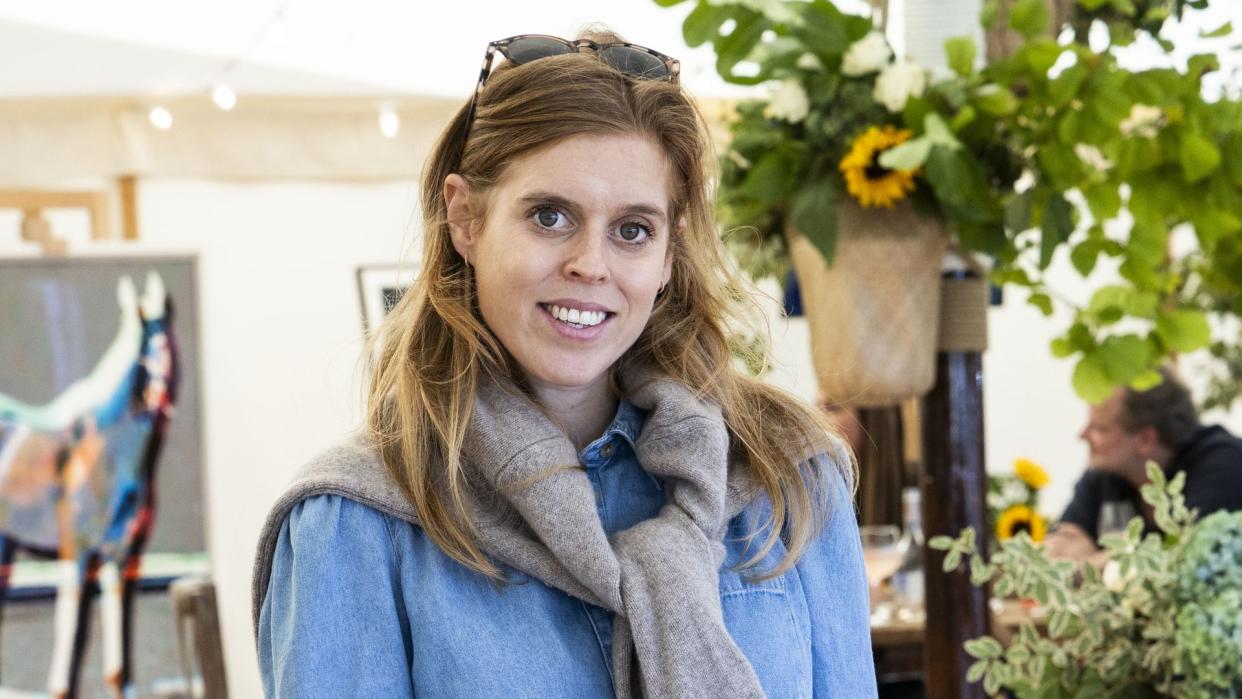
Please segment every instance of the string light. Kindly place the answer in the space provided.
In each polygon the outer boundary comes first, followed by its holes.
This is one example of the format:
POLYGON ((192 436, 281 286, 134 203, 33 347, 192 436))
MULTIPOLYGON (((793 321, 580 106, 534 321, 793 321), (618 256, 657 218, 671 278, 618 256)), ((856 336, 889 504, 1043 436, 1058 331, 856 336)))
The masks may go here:
POLYGON ((220 84, 215 87, 212 92, 212 98, 215 104, 223 111, 230 111, 236 105, 237 97, 233 90, 226 85, 220 84))
POLYGON ((391 103, 384 103, 380 105, 378 117, 379 128, 383 136, 390 139, 394 138, 398 134, 400 127, 400 119, 391 103))
POLYGON ((150 111, 148 115, 149 119, 153 126, 161 130, 167 130, 173 125, 173 118, 170 112, 162 106, 155 106, 150 111))
POLYGON ((260 44, 269 39, 274 43, 282 43, 286 34, 285 17, 291 0, 283 0, 272 15, 260 26, 245 49, 223 65, 214 80, 208 83, 211 88, 211 96, 214 103, 223 111, 229 111, 236 105, 237 99, 236 93, 229 87, 227 79, 232 73, 260 44))

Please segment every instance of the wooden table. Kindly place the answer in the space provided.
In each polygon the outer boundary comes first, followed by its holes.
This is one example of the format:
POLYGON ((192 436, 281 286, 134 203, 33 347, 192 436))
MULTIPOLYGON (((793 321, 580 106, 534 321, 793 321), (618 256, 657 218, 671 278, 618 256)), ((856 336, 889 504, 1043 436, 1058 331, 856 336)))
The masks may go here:
MULTIPOLYGON (((915 679, 922 676, 923 670, 924 623, 920 621, 901 621, 895 618, 887 623, 871 625, 871 636, 877 676, 881 682, 888 682, 915 679)), ((1028 608, 1017 600, 1003 600, 1000 613, 994 613, 992 619, 992 635, 1006 645, 1024 621, 1033 621, 1038 625, 1042 623, 1042 619, 1034 618, 1028 608)))

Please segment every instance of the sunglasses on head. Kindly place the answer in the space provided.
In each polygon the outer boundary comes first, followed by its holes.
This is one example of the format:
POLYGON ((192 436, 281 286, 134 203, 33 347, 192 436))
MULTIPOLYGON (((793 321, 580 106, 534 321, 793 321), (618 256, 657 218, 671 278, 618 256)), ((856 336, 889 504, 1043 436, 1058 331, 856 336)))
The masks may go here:
POLYGON ((499 52, 512 64, 521 65, 544 58, 575 53, 594 52, 607 64, 625 75, 641 79, 664 80, 677 83, 681 65, 676 59, 648 48, 624 42, 600 43, 586 39, 572 41, 552 36, 531 34, 515 36, 489 43, 476 89, 470 104, 466 125, 472 123, 479 96, 490 73, 495 54, 499 52))

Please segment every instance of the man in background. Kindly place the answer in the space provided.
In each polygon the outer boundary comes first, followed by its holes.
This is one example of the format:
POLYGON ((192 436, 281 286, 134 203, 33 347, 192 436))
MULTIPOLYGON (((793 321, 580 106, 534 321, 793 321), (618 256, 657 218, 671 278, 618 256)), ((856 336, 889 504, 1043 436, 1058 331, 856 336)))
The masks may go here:
POLYGON ((1057 559, 1092 560, 1099 557, 1099 537, 1110 530, 1123 528, 1133 515, 1142 514, 1148 531, 1155 530, 1152 508, 1140 498, 1140 487, 1148 482, 1145 466, 1149 460, 1157 462, 1170 479, 1180 472, 1186 473, 1184 492, 1187 509, 1197 510, 1200 518, 1220 510, 1242 510, 1242 441, 1219 426, 1202 426, 1188 389, 1167 369, 1161 369, 1162 383, 1146 392, 1120 387, 1106 400, 1089 408, 1089 421, 1079 437, 1089 444, 1089 468, 1076 485, 1071 500, 1054 531, 1045 540, 1048 552, 1057 559))

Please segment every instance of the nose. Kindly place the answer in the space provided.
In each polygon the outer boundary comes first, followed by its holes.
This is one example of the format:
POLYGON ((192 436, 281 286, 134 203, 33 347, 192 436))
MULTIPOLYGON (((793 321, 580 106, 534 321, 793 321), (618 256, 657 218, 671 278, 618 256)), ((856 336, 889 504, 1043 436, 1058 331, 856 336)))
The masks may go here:
POLYGON ((592 283, 606 281, 609 276, 606 233, 590 227, 580 231, 567 242, 567 254, 563 267, 563 274, 570 279, 592 283))

